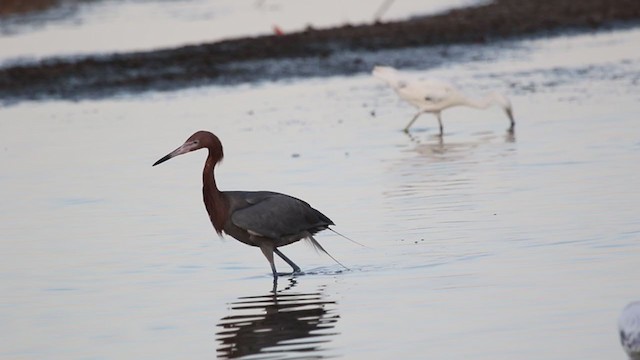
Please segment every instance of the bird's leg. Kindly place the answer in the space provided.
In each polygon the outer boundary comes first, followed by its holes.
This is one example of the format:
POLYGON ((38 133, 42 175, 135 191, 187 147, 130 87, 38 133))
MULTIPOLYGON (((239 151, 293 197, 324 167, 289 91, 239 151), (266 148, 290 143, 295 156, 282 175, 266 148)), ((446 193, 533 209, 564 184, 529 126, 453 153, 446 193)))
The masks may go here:
POLYGON ((407 125, 404 129, 404 132, 408 132, 409 129, 417 119, 423 112, 421 111, 419 111, 412 119, 407 125))
POLYGON ((291 260, 287 257, 279 250, 276 247, 275 249, 274 247, 273 252, 281 258, 291 266, 293 270, 293 273, 300 273, 302 269, 291 260))
POLYGON ((273 254, 274 250, 273 244, 269 241, 262 241, 260 244, 260 248, 264 255, 266 257, 270 264, 272 271, 274 279, 274 283, 275 281, 276 283, 278 274, 275 266, 273 254))
POLYGON ((437 112, 436 115, 437 118, 439 123, 440 137, 444 136, 443 135, 443 125, 441 119, 441 113, 439 112, 437 112))

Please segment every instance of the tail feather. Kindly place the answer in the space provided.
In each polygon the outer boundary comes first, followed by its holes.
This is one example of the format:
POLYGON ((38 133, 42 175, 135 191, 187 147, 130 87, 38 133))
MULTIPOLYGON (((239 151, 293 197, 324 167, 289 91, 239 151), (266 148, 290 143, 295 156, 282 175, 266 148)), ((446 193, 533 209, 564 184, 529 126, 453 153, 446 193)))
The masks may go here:
POLYGON ((327 255, 338 264, 348 270, 350 269, 341 263, 325 250, 317 241, 314 237, 310 235, 308 238, 307 238, 312 245, 317 251, 321 251, 327 255))
POLYGON ((354 243, 363 247, 367 247, 367 246, 360 243, 342 234, 331 228, 327 228, 327 229, 344 238, 354 243))

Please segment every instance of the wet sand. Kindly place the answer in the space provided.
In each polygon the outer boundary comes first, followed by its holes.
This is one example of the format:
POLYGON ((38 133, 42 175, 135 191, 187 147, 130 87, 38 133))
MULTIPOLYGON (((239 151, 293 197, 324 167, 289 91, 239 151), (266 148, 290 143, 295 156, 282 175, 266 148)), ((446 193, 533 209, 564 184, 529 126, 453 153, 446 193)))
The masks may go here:
MULTIPOLYGON (((381 50, 436 45, 471 43, 483 44, 521 36, 538 36, 561 31, 589 31, 620 26, 636 26, 640 17, 640 2, 629 0, 590 0, 577 2, 572 0, 499 0, 487 5, 453 10, 438 15, 416 18, 400 22, 388 22, 359 26, 346 26, 321 30, 311 29, 297 33, 235 39, 205 44, 153 51, 68 58, 51 58, 40 61, 13 65, 0 69, 0 96, 5 103, 31 99, 57 98, 62 99, 98 98, 123 93, 133 93, 154 90, 170 90, 212 84, 235 84, 245 82, 308 76, 325 76, 351 74, 369 71, 380 58, 372 55, 381 50)), ((404 58, 386 61, 388 65, 424 68, 430 60, 404 58)))

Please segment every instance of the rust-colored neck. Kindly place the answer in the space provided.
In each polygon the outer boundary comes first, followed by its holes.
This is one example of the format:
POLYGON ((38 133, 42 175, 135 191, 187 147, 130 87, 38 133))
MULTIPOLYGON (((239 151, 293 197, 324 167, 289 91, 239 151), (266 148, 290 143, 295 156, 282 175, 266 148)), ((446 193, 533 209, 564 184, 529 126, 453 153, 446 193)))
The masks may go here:
POLYGON ((217 187, 215 179, 214 170, 215 165, 220 161, 220 156, 216 154, 216 152, 209 148, 209 154, 206 160, 203 172, 203 195, 205 206, 211 221, 217 233, 221 236, 227 217, 228 219, 229 205, 228 200, 226 197, 217 187))

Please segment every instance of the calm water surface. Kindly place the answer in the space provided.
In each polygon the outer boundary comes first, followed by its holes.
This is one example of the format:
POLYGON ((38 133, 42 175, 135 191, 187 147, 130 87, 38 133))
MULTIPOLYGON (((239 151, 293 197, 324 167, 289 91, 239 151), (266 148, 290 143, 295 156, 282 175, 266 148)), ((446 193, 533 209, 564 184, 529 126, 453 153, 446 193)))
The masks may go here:
POLYGON ((434 70, 472 92, 495 90, 511 93, 517 121, 515 136, 505 133, 508 122, 500 110, 453 109, 444 113, 445 138, 438 141, 436 120, 427 114, 416 123, 410 136, 400 131, 414 111, 396 98, 393 92, 368 75, 222 88, 215 87, 98 101, 25 103, 0 110, 0 247, 0 326, 2 359, 198 359, 240 356, 251 358, 614 359, 624 357, 617 340, 616 317, 625 304, 640 297, 636 276, 640 267, 639 221, 640 107, 640 56, 634 48, 640 38, 639 30, 622 30, 610 33, 524 42, 496 50, 498 61, 470 61, 434 70), (275 190, 303 198, 335 220, 337 229, 367 246, 361 247, 326 231, 317 237, 327 250, 350 268, 349 272, 300 242, 283 250, 309 274, 281 281, 273 294, 269 267, 262 254, 231 239, 218 240, 201 203, 201 167, 206 154, 198 151, 153 168, 151 164, 201 128, 216 132, 224 142, 226 159, 216 171, 220 189, 275 190))

